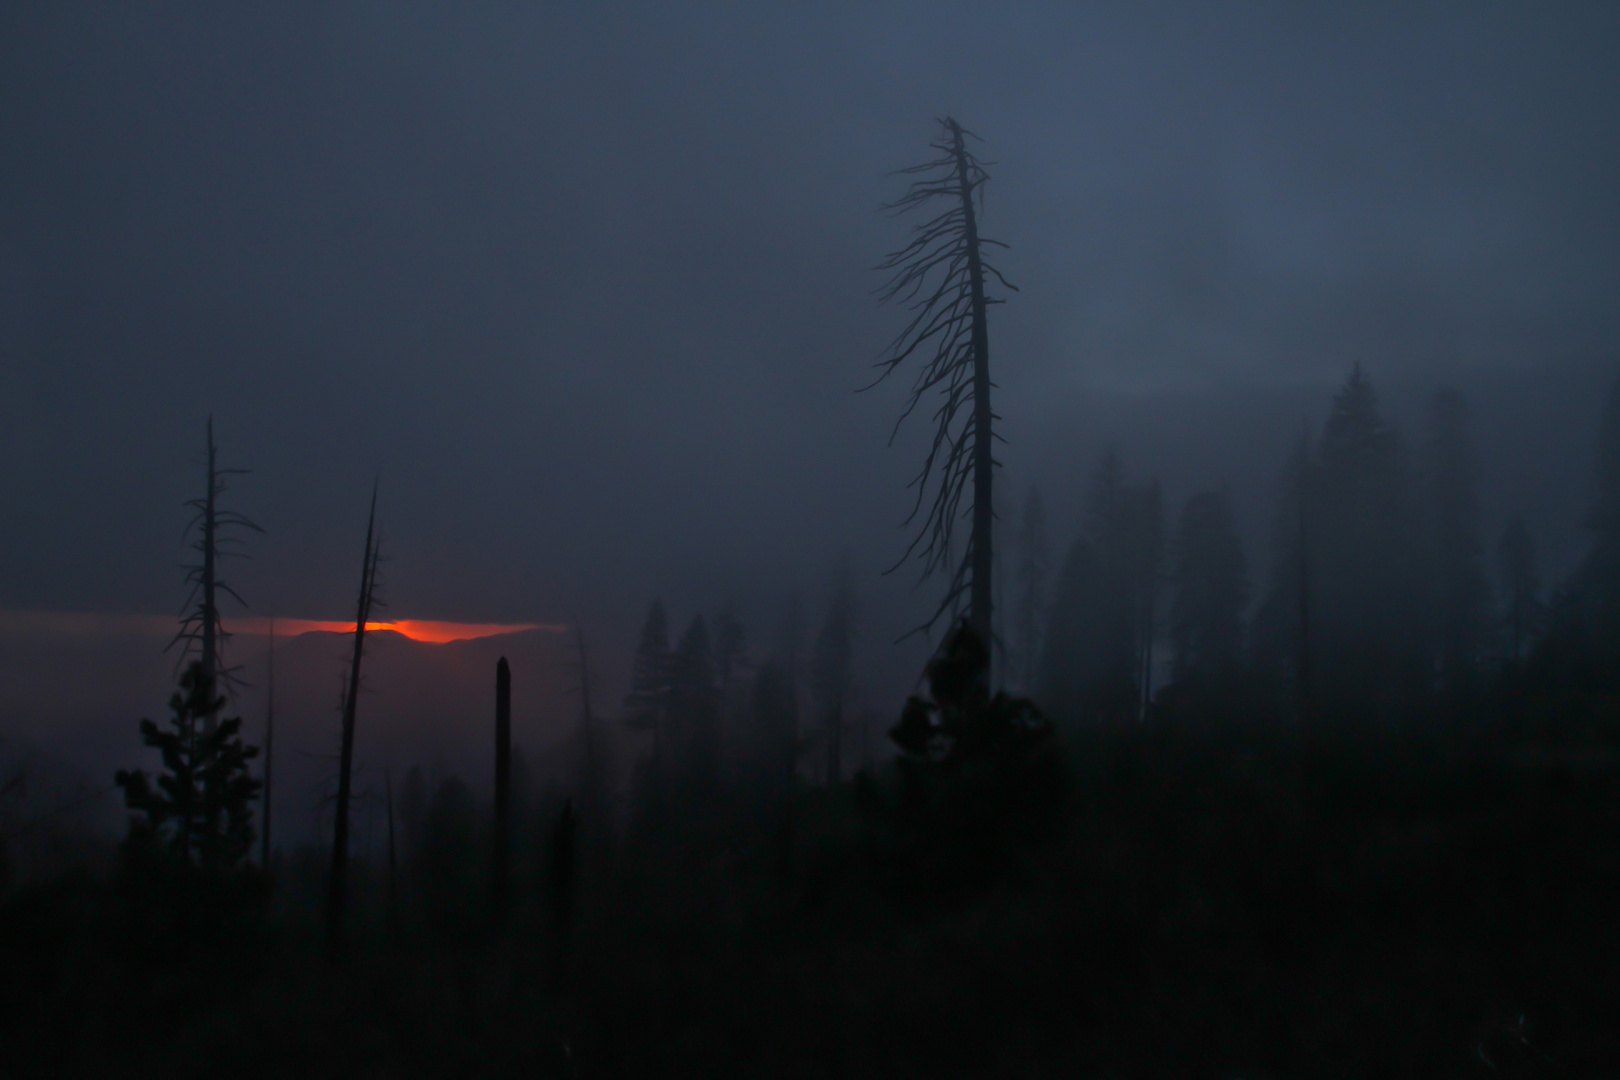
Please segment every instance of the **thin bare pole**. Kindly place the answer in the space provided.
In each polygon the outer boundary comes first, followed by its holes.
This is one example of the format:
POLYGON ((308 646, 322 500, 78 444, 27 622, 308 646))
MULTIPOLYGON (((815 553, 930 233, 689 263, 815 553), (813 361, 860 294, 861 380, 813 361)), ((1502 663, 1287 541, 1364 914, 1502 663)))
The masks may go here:
MULTIPOLYGON (((201 660, 205 674, 211 681, 217 678, 218 650, 216 635, 218 620, 218 609, 216 601, 216 504, 218 491, 217 474, 217 449, 213 434, 212 415, 207 420, 207 486, 204 502, 202 528, 202 553, 203 557, 202 578, 203 604, 201 660)), ((206 721, 208 729, 212 730, 214 718, 211 714, 206 721)))
POLYGON ((581 717, 581 732, 583 745, 584 767, 582 801, 582 810, 586 818, 586 828, 595 828, 597 824, 592 818, 600 811, 601 778, 590 692, 588 656, 582 627, 577 618, 574 622, 578 655, 582 712, 581 717))
POLYGON ((397 942, 399 934, 398 873, 397 854, 391 784, 391 768, 385 772, 385 796, 387 804, 388 882, 390 925, 391 931, 397 942))
POLYGON ((263 774, 261 856, 261 868, 269 872, 272 843, 271 831, 272 819, 274 712, 274 664, 275 620, 272 616, 269 623, 269 638, 266 683, 266 719, 263 774))
POLYGON ((1301 721, 1308 720, 1312 709, 1311 663, 1310 598, 1308 506, 1310 483, 1308 436, 1302 432, 1300 447, 1300 470, 1298 494, 1297 542, 1298 546, 1298 646, 1296 678, 1297 707, 1301 721))
POLYGON ((341 737, 339 781, 335 811, 334 838, 326 915, 328 956, 334 958, 341 954, 343 947, 343 922, 346 910, 347 880, 349 857, 349 822, 354 734, 365 633, 371 607, 377 567, 375 535, 375 515, 377 488, 375 482, 368 522, 356 619, 354 644, 346 692, 341 737))
POLYGON ((495 830, 493 860, 493 904, 496 923, 504 922, 508 907, 510 887, 511 775, 511 685, 510 668, 506 658, 501 656, 496 666, 495 779, 495 830))

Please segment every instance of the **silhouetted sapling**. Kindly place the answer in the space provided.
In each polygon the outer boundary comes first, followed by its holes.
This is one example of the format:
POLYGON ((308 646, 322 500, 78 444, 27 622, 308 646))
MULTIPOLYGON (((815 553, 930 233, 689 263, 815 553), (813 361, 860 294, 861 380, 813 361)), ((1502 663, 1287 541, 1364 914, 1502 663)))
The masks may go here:
POLYGON ((248 771, 248 762, 259 753, 256 747, 244 745, 240 737, 241 718, 217 719, 225 700, 215 694, 215 681, 201 661, 193 661, 181 680, 181 690, 171 696, 169 729, 163 729, 147 718, 139 722, 143 743, 162 752, 163 768, 154 785, 143 770, 119 770, 115 777, 131 813, 130 838, 133 845, 151 845, 165 851, 183 865, 210 870, 229 870, 240 866, 253 844, 252 805, 261 784, 248 771))
POLYGON ((989 690, 990 651, 966 618, 959 623, 926 668, 930 697, 911 696, 890 736, 901 752, 897 762, 901 783, 898 823, 903 838, 915 843, 926 867, 953 877, 986 873, 1001 861, 1015 843, 1045 834, 1056 824, 1062 777, 1052 727, 1032 700, 989 690))

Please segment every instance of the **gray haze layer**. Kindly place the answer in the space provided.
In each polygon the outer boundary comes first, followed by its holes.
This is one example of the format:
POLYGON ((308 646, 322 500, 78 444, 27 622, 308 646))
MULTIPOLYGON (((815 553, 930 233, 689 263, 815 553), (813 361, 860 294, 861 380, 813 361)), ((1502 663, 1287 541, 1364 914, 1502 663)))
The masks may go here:
POLYGON ((878 573, 902 552, 906 492, 926 423, 885 445, 905 387, 854 394, 902 317, 873 305, 874 265, 909 227, 877 213, 949 113, 983 136, 993 171, 984 229, 1013 246, 1000 265, 1023 290, 992 314, 1008 499, 1039 482, 1066 544, 1084 478, 1105 441, 1117 440, 1134 475, 1159 474, 1173 503, 1197 486, 1230 485, 1257 570, 1282 458, 1303 421, 1319 422, 1351 362, 1364 363, 1394 415, 1416 437, 1425 395, 1444 381, 1473 397, 1490 522, 1527 512, 1554 574, 1577 556, 1600 393, 1613 375, 1620 273, 1620 18, 1612 6, 1450 5, 417 5, 4 5, 0 42, 0 608, 164 613, 180 606, 182 501, 199 493, 203 422, 214 414, 226 463, 256 470, 236 483, 233 503, 270 530, 232 577, 258 613, 335 620, 350 611, 371 479, 380 475, 386 589, 393 617, 496 622, 593 620, 617 656, 655 592, 679 620, 730 601, 767 642, 785 596, 800 588, 813 616, 830 565, 849 550, 860 573, 865 646, 877 652, 928 608, 934 594, 878 573))

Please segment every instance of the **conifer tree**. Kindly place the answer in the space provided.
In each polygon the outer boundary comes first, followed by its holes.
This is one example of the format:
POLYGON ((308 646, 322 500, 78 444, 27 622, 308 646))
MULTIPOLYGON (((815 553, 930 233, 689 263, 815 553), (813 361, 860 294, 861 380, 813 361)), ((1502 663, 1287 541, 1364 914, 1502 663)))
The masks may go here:
POLYGON ((1426 499, 1432 548, 1435 649, 1442 690, 1453 697, 1466 692, 1473 683, 1488 646, 1491 601, 1489 580, 1485 572, 1476 487, 1477 469, 1466 401, 1457 390, 1440 390, 1431 398, 1425 460, 1426 499))
POLYGON ((926 666, 929 696, 911 695, 889 735, 899 751, 900 796, 895 822, 902 843, 911 849, 912 874, 945 886, 985 883, 1021 841, 1036 839, 1052 831, 1061 792, 1061 768, 1053 750, 1053 729, 1040 710, 1030 699, 990 692, 990 649, 966 619, 960 622, 926 666))
POLYGON ((145 718, 139 724, 144 744, 161 752, 164 767, 154 783, 143 770, 119 770, 115 778, 131 814, 131 839, 139 846, 154 845, 185 867, 211 871, 227 871, 240 867, 253 845, 252 807, 261 784, 250 774, 248 763, 259 751, 240 739, 241 718, 220 719, 225 700, 215 692, 215 681, 201 661, 196 659, 182 676, 180 688, 169 700, 172 714, 166 730, 145 718))
POLYGON ((742 756, 746 753, 741 744, 746 740, 749 687, 743 675, 750 667, 746 629, 731 606, 726 605, 717 612, 713 626, 713 654, 720 704, 722 755, 730 774, 742 766, 742 756))
POLYGON ((716 672, 722 692, 729 690, 735 677, 747 666, 747 637, 745 629, 731 607, 724 607, 716 615, 714 631, 714 655, 716 672))
POLYGON ((1303 719, 1310 714, 1311 680, 1313 594, 1309 539, 1314 532, 1309 494, 1314 479, 1309 427, 1302 430, 1284 466, 1272 539, 1272 561, 1267 589, 1255 615, 1250 640, 1254 665, 1291 705, 1295 716, 1303 719))
POLYGON ((582 626, 576 618, 574 626, 577 657, 578 687, 581 705, 580 724, 580 770, 579 774, 580 808, 588 828, 601 829, 607 806, 607 748, 597 727, 591 691, 591 670, 582 626))
POLYGON ((855 618, 852 569, 845 559, 835 568, 827 616, 816 636, 811 658, 811 681, 824 736, 826 782, 834 785, 843 777, 843 741, 848 722, 847 713, 851 688, 855 618))
POLYGON ((1132 589, 1133 627, 1136 643, 1136 678, 1138 689, 1138 719, 1145 718, 1153 688, 1153 649, 1157 636, 1157 618, 1158 598, 1162 582, 1165 538, 1162 492, 1157 479, 1129 491, 1126 504, 1126 527, 1129 546, 1126 564, 1132 589))
POLYGON ((987 277, 994 276, 1005 288, 1014 289, 984 257, 984 247, 1006 245, 980 236, 978 220, 989 175, 965 144, 972 136, 952 118, 945 118, 933 160, 900 171, 918 177, 889 209, 898 214, 942 205, 941 211, 915 228, 910 242, 879 264, 893 275, 880 292, 881 300, 903 304, 915 314, 878 365, 880 382, 915 354, 924 359, 895 430, 930 392, 941 395, 930 448, 912 484, 918 492, 907 525, 923 514, 922 526, 894 569, 916 555, 922 563, 924 578, 939 570, 951 575, 943 598, 923 630, 967 599, 969 618, 985 641, 992 633, 993 438, 987 307, 1001 301, 987 294, 987 277), (971 513, 971 536, 959 560, 951 548, 956 521, 971 513))
POLYGON ((1085 509, 1085 529, 1071 548, 1053 593, 1042 664, 1042 699, 1052 714, 1116 721, 1139 719, 1148 693, 1154 622, 1154 599, 1159 587, 1163 544, 1162 502, 1157 483, 1129 485, 1118 452, 1109 446, 1091 478, 1085 509))
POLYGON ((625 724, 634 730, 651 731, 653 739, 653 759, 655 771, 659 768, 664 751, 664 722, 668 708, 671 672, 671 655, 666 611, 661 599, 655 599, 649 610, 632 663, 631 688, 625 699, 625 724))
POLYGON ((677 748, 674 755, 682 781, 705 789, 717 779, 719 747, 719 692, 715 677, 713 651, 706 620, 700 615, 694 617, 670 657, 667 699, 668 740, 677 748))
POLYGON ((1411 469, 1401 432, 1383 419, 1371 381, 1357 364, 1336 396, 1317 451, 1315 482, 1306 489, 1311 502, 1312 530, 1308 550, 1315 598, 1312 632, 1320 647, 1314 656, 1313 678, 1320 684, 1317 700, 1347 714, 1369 711, 1391 716, 1419 702, 1427 677, 1426 642, 1431 639, 1426 617, 1424 552, 1415 526, 1411 469))
POLYGON ((1132 561, 1128 538, 1128 496, 1123 464, 1115 446, 1109 445, 1092 476, 1085 509, 1086 532, 1098 556, 1100 578, 1096 617, 1101 621, 1096 643, 1101 651, 1098 668, 1107 680, 1118 685, 1112 688, 1124 693, 1123 684, 1130 681, 1136 663, 1136 617, 1132 561))
POLYGON ((1593 634, 1592 645, 1596 647, 1598 656, 1610 658, 1620 655, 1620 380, 1617 380, 1608 397, 1599 433, 1594 473, 1596 482, 1592 508, 1585 522, 1593 537, 1592 547, 1577 572, 1573 589, 1587 613, 1586 621, 1593 634))
POLYGON ((1015 580, 1013 631, 1020 685, 1027 691, 1034 686, 1040 649, 1041 625, 1045 614, 1047 582, 1051 570, 1044 504, 1037 489, 1032 486, 1025 498, 1018 536, 1018 557, 1015 580))
POLYGON ((1053 717, 1066 718, 1094 717, 1099 713, 1098 688, 1105 680, 1104 611, 1105 595, 1102 566, 1095 543, 1083 532, 1071 545, 1054 584, 1046 631, 1043 636, 1039 680, 1039 697, 1053 717))
POLYGON ((1235 671, 1243 654, 1243 612, 1249 600, 1245 557, 1233 524, 1229 501, 1224 490, 1196 493, 1186 502, 1175 536, 1174 596, 1170 619, 1170 636, 1174 645, 1173 678, 1178 682, 1196 678, 1218 677, 1235 671))
POLYGON ((1502 633, 1504 657, 1509 665, 1515 667, 1523 660, 1531 643, 1542 628, 1545 612, 1537 566, 1534 543, 1522 517, 1516 515, 1506 524, 1499 546, 1502 592, 1505 603, 1502 633))
POLYGON ((773 659, 764 662, 756 673, 753 689, 753 716, 758 774, 770 801, 784 799, 796 772, 798 753, 798 695, 792 676, 781 663, 773 659))

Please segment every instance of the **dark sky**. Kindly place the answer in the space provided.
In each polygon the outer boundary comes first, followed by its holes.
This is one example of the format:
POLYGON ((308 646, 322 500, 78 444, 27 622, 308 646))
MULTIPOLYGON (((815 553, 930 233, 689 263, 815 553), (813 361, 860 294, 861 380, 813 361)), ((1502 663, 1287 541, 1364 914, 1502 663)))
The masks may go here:
POLYGON ((876 573, 904 547, 899 524, 923 426, 884 446, 905 385, 854 394, 901 318, 873 303, 874 265, 907 228, 877 212, 949 113, 983 136, 993 172, 984 229, 1013 246, 1001 265, 1021 288, 991 324, 1009 495, 1040 481, 1063 534, 1098 447, 1117 438, 1135 472, 1158 471, 1176 499, 1198 484, 1231 483, 1248 536, 1264 538, 1276 470, 1302 420, 1319 420, 1352 361, 1361 361, 1415 438, 1424 394, 1448 381, 1475 397, 1491 515, 1527 510, 1555 562, 1576 551, 1599 395, 1613 376, 1620 274, 1620 9, 1608 4, 619 5, 477 4, 79 5, 56 1, 0 9, 0 608, 163 613, 180 605, 182 502, 196 493, 204 418, 214 414, 227 463, 252 467, 234 501, 269 530, 237 577, 257 612, 340 619, 352 603, 369 484, 380 475, 391 614, 408 618, 552 622, 580 613, 626 636, 655 591, 683 614, 731 600, 762 621, 794 581, 813 602, 838 552, 854 552, 873 640, 886 640, 932 598, 876 573))

